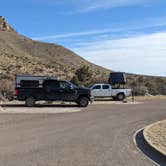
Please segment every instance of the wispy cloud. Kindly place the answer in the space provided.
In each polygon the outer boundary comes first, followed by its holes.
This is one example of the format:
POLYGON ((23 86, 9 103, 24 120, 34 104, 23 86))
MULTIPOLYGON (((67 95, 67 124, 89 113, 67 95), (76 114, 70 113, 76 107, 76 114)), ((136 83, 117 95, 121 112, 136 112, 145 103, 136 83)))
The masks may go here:
POLYGON ((166 68, 165 64, 166 60, 166 50, 165 46, 166 40, 166 35, 165 26, 166 28, 165 16, 158 18, 149 18, 133 24, 131 25, 112 27, 114 28, 103 29, 88 31, 69 33, 57 35, 45 36, 37 37, 33 39, 40 40, 46 40, 52 42, 58 41, 62 42, 62 44, 66 42, 66 46, 70 48, 83 57, 88 60, 99 65, 118 71, 123 71, 142 74, 156 75, 161 76, 166 76, 166 68), (67 40, 73 40, 72 42, 67 40))
POLYGON ((65 4, 69 4, 73 6, 73 10, 67 11, 66 12, 66 13, 71 14, 78 13, 82 13, 94 11, 100 9, 105 9, 118 7, 127 6, 141 5, 145 5, 153 2, 155 0, 62 0, 61 3, 65 4))
POLYGON ((161 17, 159 18, 153 18, 142 20, 141 19, 141 23, 137 22, 132 24, 133 25, 126 25, 119 28, 120 27, 115 27, 103 29, 98 29, 94 30, 86 31, 77 32, 69 33, 54 35, 41 36, 37 37, 31 37, 35 40, 43 40, 43 41, 63 39, 70 38, 86 36, 97 36, 99 37, 104 35, 108 37, 110 33, 110 35, 114 33, 120 33, 125 32, 123 33, 127 34, 127 32, 138 31, 147 28, 164 27, 166 26, 166 21, 165 23, 166 17, 161 17))
POLYGON ((79 32, 69 33, 57 35, 44 36, 38 37, 32 37, 33 39, 37 40, 41 40, 56 39, 66 38, 73 37, 82 36, 86 36, 100 34, 111 32, 113 32, 116 30, 107 29, 104 29, 100 30, 95 30, 89 31, 79 32))
POLYGON ((166 32, 161 32, 163 33, 157 33, 146 35, 142 35, 134 37, 129 38, 125 38, 114 40, 105 40, 96 42, 88 43, 86 46, 78 48, 73 48, 77 53, 85 58, 90 61, 97 64, 111 69, 129 72, 144 74, 155 75, 159 75, 166 76, 166 68, 165 64, 166 60, 166 50, 165 46, 166 40, 166 32))

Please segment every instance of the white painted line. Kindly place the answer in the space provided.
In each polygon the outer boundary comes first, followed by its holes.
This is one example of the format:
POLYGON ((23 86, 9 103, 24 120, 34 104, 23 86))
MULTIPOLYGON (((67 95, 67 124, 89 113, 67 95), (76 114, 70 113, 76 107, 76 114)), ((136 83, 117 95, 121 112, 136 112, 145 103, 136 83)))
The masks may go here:
POLYGON ((0 114, 7 114, 5 113, 10 114, 45 114, 43 113, 47 114, 51 114, 64 113, 70 113, 79 112, 82 110, 79 108, 67 108, 51 107, 37 107, 39 108, 35 107, 34 108, 20 107, 12 107, 8 108, 8 106, 4 111, 4 109, 0 111, 0 114))
POLYGON ((93 103, 94 105, 103 104, 108 104, 112 105, 110 104, 115 105, 131 105, 142 104, 142 102, 129 102, 125 103, 117 101, 94 101, 93 103))

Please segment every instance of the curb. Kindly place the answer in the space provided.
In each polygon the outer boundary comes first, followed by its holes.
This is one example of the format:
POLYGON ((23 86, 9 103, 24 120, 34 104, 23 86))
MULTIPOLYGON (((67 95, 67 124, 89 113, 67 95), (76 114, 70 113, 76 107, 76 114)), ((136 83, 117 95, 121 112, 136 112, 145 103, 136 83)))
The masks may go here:
POLYGON ((1 101, 0 102, 0 112, 6 110, 5 106, 5 102, 1 101))
POLYGON ((3 111, 4 110, 2 106, 3 102, 1 100, 0 103, 0 111, 3 111))
POLYGON ((151 162, 157 166, 161 166, 160 165, 149 157, 141 151, 141 150, 138 146, 137 144, 136 137, 138 134, 139 133, 142 131, 144 131, 144 128, 140 128, 142 129, 138 129, 134 134, 133 137, 133 141, 137 149, 140 153, 144 154, 144 155, 146 158, 147 159, 151 162))
POLYGON ((143 132, 143 136, 147 144, 152 148, 157 151, 161 154, 165 156, 166 156, 166 153, 160 148, 154 145, 148 138, 148 134, 147 133, 149 129, 153 126, 158 124, 164 121, 166 121, 166 120, 161 120, 163 121, 159 121, 148 126, 144 128, 143 132))
POLYGON ((3 109, 0 105, 0 111, 3 111, 3 109))

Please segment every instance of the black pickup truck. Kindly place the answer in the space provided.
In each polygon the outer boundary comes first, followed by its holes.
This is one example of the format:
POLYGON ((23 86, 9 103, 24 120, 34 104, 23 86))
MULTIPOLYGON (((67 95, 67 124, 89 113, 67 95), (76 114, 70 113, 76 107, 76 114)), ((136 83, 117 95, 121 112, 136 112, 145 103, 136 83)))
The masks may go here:
POLYGON ((86 107, 93 99, 91 95, 91 90, 86 88, 77 87, 77 86, 67 81, 59 80, 57 78, 42 76, 22 75, 17 75, 16 78, 15 96, 16 100, 23 101, 25 101, 26 106, 30 107, 34 106, 36 101, 64 101, 75 102, 81 107, 86 107))

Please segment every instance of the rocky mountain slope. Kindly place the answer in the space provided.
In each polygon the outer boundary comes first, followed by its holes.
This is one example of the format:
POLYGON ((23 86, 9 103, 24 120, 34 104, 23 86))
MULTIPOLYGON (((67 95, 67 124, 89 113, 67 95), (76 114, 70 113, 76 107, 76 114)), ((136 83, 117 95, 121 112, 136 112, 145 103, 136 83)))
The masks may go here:
POLYGON ((0 17, 0 31, 6 31, 11 32, 15 32, 13 28, 6 22, 5 17, 4 19, 1 15, 0 17))
MULTIPOLYGON (((61 79, 65 79, 70 80, 75 74, 76 70, 84 66, 89 66, 90 71, 92 75, 88 81, 91 83, 98 82, 107 82, 110 71, 106 69, 91 63, 82 58, 70 50, 61 46, 54 44, 45 43, 32 40, 28 38, 17 33, 6 21, 1 15, 0 18, 0 92, 8 90, 12 87, 8 82, 15 79, 15 74, 33 74, 57 76, 61 79)), ((138 95, 141 95, 148 91, 152 94, 166 94, 166 78, 154 77, 145 76, 130 74, 128 74, 128 86, 134 88, 138 95)))
POLYGON ((0 20, 0 78, 12 78, 16 74, 40 74, 57 76, 63 79, 69 79, 73 76, 75 71, 82 66, 86 65, 89 66, 93 73, 93 77, 97 77, 99 78, 104 76, 108 77, 109 71, 103 68, 93 64, 85 60, 70 50, 61 46, 55 44, 51 44, 34 41, 28 38, 17 33, 5 20, 1 15, 0 20))

